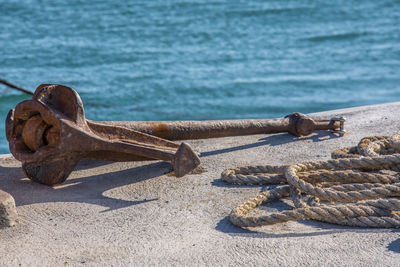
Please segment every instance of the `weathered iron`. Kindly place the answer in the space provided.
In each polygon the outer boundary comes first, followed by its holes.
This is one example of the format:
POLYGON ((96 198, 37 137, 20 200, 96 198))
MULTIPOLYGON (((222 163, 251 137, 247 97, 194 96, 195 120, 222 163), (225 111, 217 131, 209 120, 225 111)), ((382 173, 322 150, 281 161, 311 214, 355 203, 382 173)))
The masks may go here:
POLYGON ((316 130, 331 130, 332 132, 341 136, 345 134, 344 125, 345 117, 334 117, 329 120, 314 120, 304 114, 298 113, 292 113, 283 118, 275 119, 254 119, 232 120, 187 121, 146 121, 142 122, 134 121, 103 121, 98 123, 114 127, 124 127, 130 129, 170 140, 182 140, 199 139, 214 138, 232 136, 237 136, 261 134, 268 134, 284 132, 288 132, 293 135, 300 137, 309 135, 316 130))
POLYGON ((315 130, 333 130, 342 135, 344 131, 343 126, 344 118, 334 118, 330 120, 314 120, 300 113, 293 113, 281 119, 234 120, 210 121, 143 122, 96 122, 85 119, 82 101, 76 91, 71 88, 62 85, 42 84, 35 90, 32 100, 27 100, 18 104, 14 110, 10 110, 6 120, 6 135, 9 142, 10 150, 14 157, 22 162, 22 167, 27 176, 34 181, 49 185, 62 183, 69 175, 80 160, 86 158, 116 161, 131 161, 157 159, 172 162, 176 176, 180 177, 190 172, 200 164, 200 160, 197 154, 185 143, 177 144, 169 140, 181 140, 283 132, 288 132, 297 136, 305 136, 310 134, 315 130))

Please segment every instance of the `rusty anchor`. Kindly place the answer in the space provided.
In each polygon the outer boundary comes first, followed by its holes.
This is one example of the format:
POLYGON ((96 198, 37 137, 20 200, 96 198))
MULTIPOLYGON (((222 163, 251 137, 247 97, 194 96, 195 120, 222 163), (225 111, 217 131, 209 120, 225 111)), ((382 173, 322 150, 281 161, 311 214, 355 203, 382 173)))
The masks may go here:
POLYGON ((42 84, 35 91, 32 99, 21 102, 15 108, 8 113, 6 121, 6 134, 11 152, 17 160, 22 161, 22 167, 27 176, 34 181, 49 185, 59 184, 65 181, 76 165, 81 159, 86 158, 114 161, 133 161, 157 159, 172 162, 176 177, 181 177, 195 169, 201 163, 198 154, 186 143, 178 144, 170 140, 202 139, 206 138, 287 132, 297 136, 305 136, 310 134, 315 130, 332 130, 340 135, 344 134, 344 118, 339 117, 328 120, 314 120, 300 113, 293 113, 282 119, 259 119, 237 120, 207 121, 136 122, 94 122, 85 118, 83 104, 77 92, 71 88, 62 85, 42 84))

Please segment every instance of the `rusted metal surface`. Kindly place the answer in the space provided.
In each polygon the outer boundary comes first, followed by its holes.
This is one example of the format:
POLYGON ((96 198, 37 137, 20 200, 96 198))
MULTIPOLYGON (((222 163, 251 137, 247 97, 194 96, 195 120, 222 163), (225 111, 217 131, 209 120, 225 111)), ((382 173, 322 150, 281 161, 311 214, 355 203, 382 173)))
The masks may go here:
POLYGON ((282 119, 237 120, 223 121, 188 121, 166 122, 97 122, 86 120, 82 102, 76 91, 66 86, 43 84, 37 88, 31 100, 24 101, 18 104, 15 109, 10 111, 6 120, 6 133, 11 152, 15 158, 21 161, 23 169, 29 178, 40 183, 51 185, 61 183, 67 178, 81 158, 87 158, 117 161, 129 161, 157 159, 171 162, 177 177, 183 176, 198 166, 200 162, 198 155, 185 143, 178 144, 169 140, 179 140, 284 132, 288 132, 298 136, 310 135, 314 130, 336 130, 343 125, 340 119, 315 121, 301 113, 293 113, 282 119))
POLYGON ((330 120, 314 120, 303 114, 299 113, 292 113, 284 118, 278 119, 255 119, 233 120, 190 121, 152 121, 148 122, 126 121, 106 121, 98 123, 111 126, 124 127, 170 140, 181 140, 200 139, 233 136, 238 136, 258 134, 269 134, 283 132, 288 132, 298 137, 310 135, 316 130, 330 130, 341 135, 345 132, 343 128, 344 117, 336 117, 330 120))
POLYGON ((191 171, 200 164, 199 156, 185 143, 179 144, 160 138, 136 131, 121 127, 112 127, 92 122, 88 124, 84 116, 83 104, 79 96, 73 89, 59 85, 40 85, 34 93, 32 100, 23 101, 16 106, 15 110, 10 111, 6 120, 6 130, 11 152, 15 158, 21 161, 24 170, 28 177, 35 181, 50 185, 63 182, 68 176, 80 159, 89 158, 118 161, 124 161, 158 159, 171 162, 173 164, 176 176, 180 177, 191 171))

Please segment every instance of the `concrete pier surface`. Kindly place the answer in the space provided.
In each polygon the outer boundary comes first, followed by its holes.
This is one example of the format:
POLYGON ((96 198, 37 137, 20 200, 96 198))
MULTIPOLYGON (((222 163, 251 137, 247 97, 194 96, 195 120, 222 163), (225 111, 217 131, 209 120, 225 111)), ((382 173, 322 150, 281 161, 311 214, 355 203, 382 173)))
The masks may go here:
MULTIPOLYGON (((31 182, 23 173, 19 162, 9 155, 0 156, 0 188, 14 196, 20 221, 17 226, 0 228, 0 266, 75 266, 79 265, 98 266, 184 265, 188 266, 219 265, 298 266, 400 266, 400 229, 380 229, 347 227, 307 220, 290 222, 257 228, 243 229, 233 226, 228 219, 228 215, 237 204, 265 189, 261 186, 248 186, 226 185, 220 178, 220 173, 225 169, 239 166, 273 164, 286 164, 306 161, 330 159, 330 153, 337 148, 356 145, 362 137, 374 135, 391 135, 400 129, 400 102, 310 114, 314 118, 329 118, 335 115, 345 116, 347 120, 345 127, 348 132, 344 137, 337 137, 325 131, 319 131, 308 137, 300 138, 287 134, 260 135, 188 141, 194 149, 200 152, 203 172, 178 178, 168 174, 172 167, 167 163, 155 161, 115 163, 83 160, 64 184, 52 187, 31 182)), ((290 209, 284 202, 262 207, 268 210, 290 209)))

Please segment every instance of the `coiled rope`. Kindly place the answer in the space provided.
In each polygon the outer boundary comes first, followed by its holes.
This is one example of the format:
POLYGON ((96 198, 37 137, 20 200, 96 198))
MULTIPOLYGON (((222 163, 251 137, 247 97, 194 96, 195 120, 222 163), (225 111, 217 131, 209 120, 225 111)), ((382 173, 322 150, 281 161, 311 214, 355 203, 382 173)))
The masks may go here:
POLYGON ((392 136, 380 136, 366 137, 361 140, 357 147, 353 147, 335 150, 332 154, 332 160, 300 163, 291 165, 274 166, 270 165, 241 167, 233 169, 228 169, 222 172, 221 179, 227 183, 247 185, 278 185, 274 188, 267 190, 245 201, 232 210, 229 220, 235 225, 241 227, 253 227, 281 223, 286 221, 311 219, 341 225, 365 227, 400 227, 400 153, 400 132, 392 136), (264 203, 290 196, 295 208, 280 212, 272 212, 261 215, 250 216, 249 213, 264 203))

